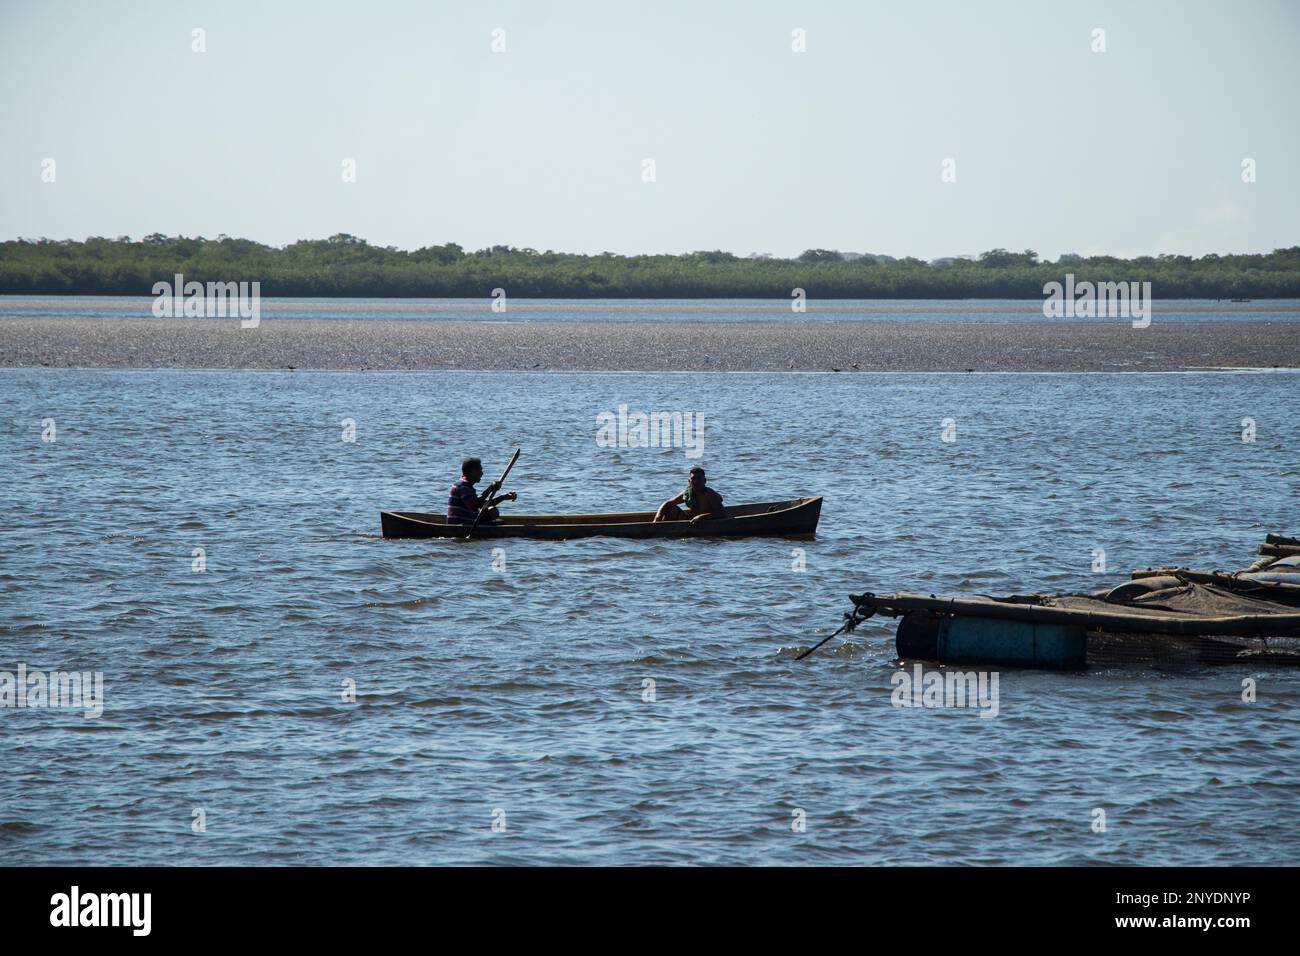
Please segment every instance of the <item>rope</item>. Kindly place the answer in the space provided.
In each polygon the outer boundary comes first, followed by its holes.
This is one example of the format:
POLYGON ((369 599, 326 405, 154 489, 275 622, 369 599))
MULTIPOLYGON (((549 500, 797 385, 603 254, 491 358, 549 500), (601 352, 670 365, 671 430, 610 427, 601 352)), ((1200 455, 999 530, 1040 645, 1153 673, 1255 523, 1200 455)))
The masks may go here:
POLYGON ((855 605, 853 611, 844 613, 845 622, 841 627, 808 650, 799 655, 795 660, 803 660, 833 638, 842 634, 850 633, 861 623, 873 616, 875 611, 872 601, 875 595, 869 592, 859 596, 850 596, 855 605), (863 613, 864 606, 871 606, 863 613))

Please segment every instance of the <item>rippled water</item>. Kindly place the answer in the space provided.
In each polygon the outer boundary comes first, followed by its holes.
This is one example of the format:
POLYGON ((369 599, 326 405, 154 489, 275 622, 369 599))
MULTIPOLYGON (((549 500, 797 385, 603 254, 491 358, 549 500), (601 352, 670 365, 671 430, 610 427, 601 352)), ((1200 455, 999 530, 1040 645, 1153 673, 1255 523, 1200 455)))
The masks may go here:
POLYGON ((0 849, 10 863, 1002 863, 1285 864, 1300 850, 1292 814, 1300 797, 1300 688, 1292 671, 1259 667, 1187 671, 1001 672, 999 715, 891 707, 892 629, 874 622, 799 664, 792 656, 836 627, 850 590, 1009 591, 1095 589, 1153 562, 1240 568, 1267 531, 1299 532, 1296 374, 1066 375, 666 375, 0 370, 0 489, 8 519, 0 530, 0 668, 103 670, 107 703, 99 719, 60 709, 1 710, 0 849), (827 497, 816 541, 389 542, 378 537, 380 508, 439 508, 462 454, 479 453, 493 475, 517 444, 518 511, 593 511, 651 506, 681 488, 689 461, 681 449, 597 448, 596 413, 618 408, 703 411, 710 478, 731 503, 821 493, 827 497), (1258 680, 1258 701, 1241 702, 1242 678, 1258 680), (1093 549, 1104 548, 1110 573, 1092 573, 1093 549), (1257 441, 1241 441, 1242 417, 1256 420, 1257 441), (942 419, 954 418, 956 441, 941 442, 942 419), (1107 832, 1093 833, 1094 808, 1106 810, 1107 832), (343 418, 356 421, 356 442, 342 442, 343 418), (206 572, 192 571, 194 548, 206 550, 206 572), (42 442, 42 419, 54 419, 54 442, 42 442), (794 810, 806 812, 807 832, 793 832, 794 810))

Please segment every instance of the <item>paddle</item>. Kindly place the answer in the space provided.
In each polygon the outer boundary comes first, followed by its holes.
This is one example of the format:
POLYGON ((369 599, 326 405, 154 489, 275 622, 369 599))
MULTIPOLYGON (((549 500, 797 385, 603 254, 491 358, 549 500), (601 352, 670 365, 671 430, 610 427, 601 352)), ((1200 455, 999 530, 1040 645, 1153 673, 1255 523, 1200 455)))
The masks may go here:
POLYGON ((487 502, 493 489, 500 490, 507 476, 520 455, 521 449, 517 449, 509 461, 498 480, 491 485, 485 492, 485 499, 484 504, 479 510, 466 536, 466 541, 471 538, 479 522, 488 508, 487 502))

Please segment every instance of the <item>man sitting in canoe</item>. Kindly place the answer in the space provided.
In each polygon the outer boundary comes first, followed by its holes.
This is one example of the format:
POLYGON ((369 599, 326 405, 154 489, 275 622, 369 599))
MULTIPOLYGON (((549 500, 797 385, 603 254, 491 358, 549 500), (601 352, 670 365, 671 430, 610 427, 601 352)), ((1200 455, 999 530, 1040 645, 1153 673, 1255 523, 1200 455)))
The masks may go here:
POLYGON ((701 521, 724 518, 725 514, 721 495, 706 486, 706 476, 703 468, 697 466, 690 469, 687 489, 662 504, 655 515, 654 522, 666 521, 689 520, 691 524, 697 524, 701 521), (683 504, 687 510, 682 511, 683 504))
POLYGON ((495 521, 500 517, 495 506, 503 500, 517 500, 517 494, 512 491, 496 497, 491 497, 499 485, 494 481, 488 486, 481 497, 476 494, 474 487, 483 475, 480 458, 470 457, 462 461, 461 478, 450 487, 447 509, 447 523, 473 525, 481 509, 486 509, 482 520, 486 522, 495 521))

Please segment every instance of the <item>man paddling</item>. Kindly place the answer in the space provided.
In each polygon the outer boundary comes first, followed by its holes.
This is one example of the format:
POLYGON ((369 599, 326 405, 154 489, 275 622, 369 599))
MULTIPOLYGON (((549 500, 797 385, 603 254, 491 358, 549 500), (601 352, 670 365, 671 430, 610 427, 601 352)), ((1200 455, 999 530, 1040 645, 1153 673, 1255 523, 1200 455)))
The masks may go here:
POLYGON ((478 517, 479 511, 484 508, 483 521, 493 521, 500 517, 495 505, 505 500, 515 501, 518 495, 512 491, 496 497, 492 497, 499 484, 494 481, 488 486, 481 497, 473 490, 483 473, 480 459, 474 456, 462 461, 461 478, 450 487, 447 509, 447 518, 449 523, 472 525, 478 517))
POLYGON ((697 524, 703 521, 724 518, 725 514, 721 495, 706 486, 706 475, 703 468, 696 466, 690 469, 687 488, 661 505, 654 518, 655 522, 666 521, 689 520, 691 524, 697 524), (685 506, 685 513, 680 506, 685 506))

